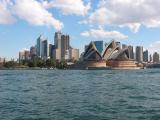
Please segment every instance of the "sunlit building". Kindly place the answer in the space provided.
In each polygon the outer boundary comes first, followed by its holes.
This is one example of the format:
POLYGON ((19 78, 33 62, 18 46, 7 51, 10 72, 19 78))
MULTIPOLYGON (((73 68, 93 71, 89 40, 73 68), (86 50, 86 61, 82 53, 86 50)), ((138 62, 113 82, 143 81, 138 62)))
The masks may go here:
POLYGON ((74 60, 78 61, 79 59, 79 49, 76 49, 72 48, 70 49, 69 50, 69 58, 70 60, 74 60))
POLYGON ((57 60, 61 60, 61 58, 60 49, 54 49, 53 54, 53 59, 57 60))
POLYGON ((29 60, 30 58, 30 51, 28 50, 22 50, 24 51, 20 51, 19 54, 19 61, 25 60, 29 60))
POLYGON ((70 39, 69 35, 62 35, 61 38, 61 58, 62 60, 65 59, 65 55, 67 50, 69 50, 70 46, 70 39))
POLYGON ((91 42, 88 46, 88 47, 85 51, 83 55, 83 61, 76 66, 82 67, 93 68, 109 68, 106 66, 108 66, 114 69, 139 69, 143 67, 138 65, 135 60, 129 58, 129 52, 128 48, 121 49, 120 44, 118 44, 113 40, 106 45, 104 50, 103 50, 102 54, 98 51, 94 42, 91 42))

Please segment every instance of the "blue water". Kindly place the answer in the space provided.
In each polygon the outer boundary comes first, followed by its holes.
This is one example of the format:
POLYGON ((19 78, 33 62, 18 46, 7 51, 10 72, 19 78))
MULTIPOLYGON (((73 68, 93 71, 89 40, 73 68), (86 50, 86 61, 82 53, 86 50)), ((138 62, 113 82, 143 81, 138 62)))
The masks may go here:
POLYGON ((160 120, 160 69, 147 69, 145 70, 98 70, 100 71, 93 70, 89 71, 69 70, 14 70, 0 70, 0 120, 160 120))

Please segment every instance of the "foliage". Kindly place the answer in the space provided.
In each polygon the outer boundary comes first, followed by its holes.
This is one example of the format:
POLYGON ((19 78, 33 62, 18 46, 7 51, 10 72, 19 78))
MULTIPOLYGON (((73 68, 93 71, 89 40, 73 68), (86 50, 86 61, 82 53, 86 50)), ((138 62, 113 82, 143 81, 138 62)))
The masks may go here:
POLYGON ((12 61, 9 61, 4 63, 4 67, 9 68, 13 68, 17 66, 18 64, 16 62, 12 61))

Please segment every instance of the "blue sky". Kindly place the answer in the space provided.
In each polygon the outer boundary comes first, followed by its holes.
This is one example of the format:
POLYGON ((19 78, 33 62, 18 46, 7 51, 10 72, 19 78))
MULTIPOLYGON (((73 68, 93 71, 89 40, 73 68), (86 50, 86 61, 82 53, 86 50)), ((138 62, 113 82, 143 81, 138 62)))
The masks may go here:
POLYGON ((69 34, 71 38, 71 46, 75 48, 79 48, 82 53, 84 45, 89 43, 92 40, 103 40, 108 43, 112 38, 126 44, 135 46, 139 45, 143 46, 148 49, 152 53, 156 51, 160 53, 160 1, 154 0, 0 0, 0 57, 13 58, 17 58, 19 51, 26 48, 29 49, 33 45, 35 45, 37 37, 41 34, 45 37, 53 44, 54 38, 54 33, 60 29, 63 33, 69 34))

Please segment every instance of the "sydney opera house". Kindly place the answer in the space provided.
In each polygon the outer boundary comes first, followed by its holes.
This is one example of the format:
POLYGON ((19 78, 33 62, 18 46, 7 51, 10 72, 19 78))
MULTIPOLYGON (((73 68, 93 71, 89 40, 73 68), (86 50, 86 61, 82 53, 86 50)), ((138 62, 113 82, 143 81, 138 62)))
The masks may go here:
POLYGON ((80 62, 73 67, 79 68, 92 69, 92 68, 99 69, 103 68, 104 69, 109 69, 107 68, 116 69, 139 69, 143 67, 138 64, 135 60, 129 58, 129 52, 127 48, 123 49, 121 49, 120 43, 113 40, 114 41, 112 41, 106 45, 104 50, 103 50, 101 54, 97 49, 95 44, 93 43, 95 42, 91 42, 86 49, 84 53, 80 62))

